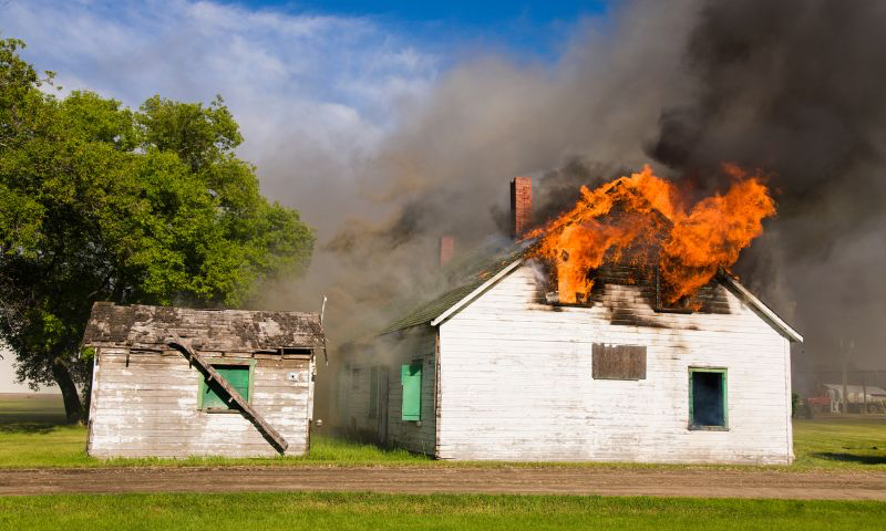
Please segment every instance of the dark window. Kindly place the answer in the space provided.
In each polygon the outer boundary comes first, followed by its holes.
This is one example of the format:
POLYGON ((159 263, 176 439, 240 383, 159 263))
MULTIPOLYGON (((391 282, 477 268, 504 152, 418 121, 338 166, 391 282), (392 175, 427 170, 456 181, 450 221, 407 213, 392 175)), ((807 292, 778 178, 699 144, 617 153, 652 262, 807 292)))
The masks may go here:
POLYGON ((291 355, 308 356, 312 355, 312 350, 308 348, 286 347, 280 349, 280 353, 284 355, 291 355))
POLYGON ((727 429, 726 382, 726 369, 704 369, 690 369, 690 429, 727 429))
POLYGON ((646 346, 592 344, 592 378, 597 379, 638 380, 646 379, 646 346))
POLYGON ((379 406, 378 402, 379 390, 379 366, 375 366, 371 368, 370 377, 370 391, 369 414, 369 418, 376 418, 378 414, 378 410, 379 406))
POLYGON ((359 390, 360 368, 353 368, 351 374, 352 381, 351 382, 351 386, 352 390, 359 390))

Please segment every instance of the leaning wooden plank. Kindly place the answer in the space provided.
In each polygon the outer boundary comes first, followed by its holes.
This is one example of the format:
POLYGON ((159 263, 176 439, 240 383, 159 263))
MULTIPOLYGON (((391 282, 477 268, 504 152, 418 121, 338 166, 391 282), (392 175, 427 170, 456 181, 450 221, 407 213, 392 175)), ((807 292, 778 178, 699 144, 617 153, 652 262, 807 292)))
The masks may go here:
POLYGON ((213 368, 211 364, 205 361, 191 346, 180 340, 168 341, 169 346, 179 351, 190 361, 198 365, 207 375, 207 383, 214 381, 218 383, 238 406, 241 410, 256 426, 276 449, 282 455, 287 448, 288 443, 277 430, 266 421, 240 394, 235 388, 230 385, 226 379, 213 368))

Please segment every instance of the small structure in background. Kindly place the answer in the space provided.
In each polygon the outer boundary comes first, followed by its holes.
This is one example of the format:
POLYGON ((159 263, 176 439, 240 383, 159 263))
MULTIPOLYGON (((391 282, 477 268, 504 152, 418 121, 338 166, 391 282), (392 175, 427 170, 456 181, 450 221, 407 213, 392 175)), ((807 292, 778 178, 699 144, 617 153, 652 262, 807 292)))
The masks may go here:
POLYGON ((810 409, 810 413, 823 414, 858 413, 883 414, 885 410, 885 390, 880 387, 868 385, 848 385, 842 384, 821 384, 819 395, 807 397, 807 404, 810 409), (847 394, 846 401, 844 397, 845 389, 847 394))
POLYGON ((99 457, 168 457, 213 456, 242 457, 305 454, 309 448, 309 429, 312 417, 316 352, 326 348, 320 314, 310 313, 227 310, 203 310, 137 305, 120 307, 111 303, 95 303, 85 332, 83 346, 94 349, 94 368, 89 421, 88 454, 99 457))

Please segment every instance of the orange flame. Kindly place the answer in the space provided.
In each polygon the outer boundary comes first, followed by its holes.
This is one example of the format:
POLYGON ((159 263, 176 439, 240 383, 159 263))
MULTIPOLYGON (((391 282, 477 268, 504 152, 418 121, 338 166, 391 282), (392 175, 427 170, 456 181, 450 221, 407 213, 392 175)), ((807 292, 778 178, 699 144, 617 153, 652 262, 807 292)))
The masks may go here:
POLYGON ((727 193, 702 199, 687 211, 676 186, 654 175, 650 166, 644 166, 641 172, 619 178, 592 190, 582 186, 580 199, 573 209, 529 234, 527 238, 540 238, 531 254, 551 263, 557 276, 559 300, 567 304, 586 298, 594 284, 588 273, 606 262, 626 261, 644 271, 650 271, 650 261, 658 265, 660 278, 666 288, 665 302, 671 304, 694 292, 709 281, 720 268, 728 268, 736 262, 742 249, 763 232, 762 220, 776 214, 775 204, 766 186, 762 184, 760 171, 751 177, 735 165, 724 165, 724 171, 734 179, 727 193), (650 257, 654 249, 658 257, 650 257))

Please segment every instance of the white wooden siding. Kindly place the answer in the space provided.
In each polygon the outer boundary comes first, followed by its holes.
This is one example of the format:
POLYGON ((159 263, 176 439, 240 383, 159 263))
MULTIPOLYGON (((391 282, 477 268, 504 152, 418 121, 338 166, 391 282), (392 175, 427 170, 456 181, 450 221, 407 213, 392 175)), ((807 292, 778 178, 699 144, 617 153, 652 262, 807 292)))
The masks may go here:
POLYGON ((368 359, 358 358, 350 361, 345 367, 345 371, 339 379, 339 384, 343 386, 341 398, 345 400, 342 409, 343 418, 340 419, 342 426, 352 432, 352 435, 358 435, 364 438, 372 438, 376 428, 376 418, 370 418, 370 371, 374 362, 368 359), (353 374, 353 369, 359 369, 359 374, 355 382, 353 374))
POLYGON ((569 460, 668 462, 788 463, 794 458, 791 449, 789 358, 788 341, 732 294, 724 290, 730 309, 730 314, 697 314, 655 313, 634 286, 607 285, 602 303, 589 308, 559 307, 538 303, 538 289, 530 268, 520 267, 440 326, 440 394, 437 456, 449 459, 569 460), (729 431, 689 431, 689 367, 726 367, 729 431), (591 379, 592 343, 639 345, 647 346, 647 377, 637 382, 591 379), (613 308, 630 311, 647 326, 611 325, 609 315, 613 308))
POLYGON ((383 343, 391 348, 390 353, 393 361, 389 381, 388 436, 389 443, 418 453, 433 454, 435 447, 435 355, 437 330, 426 325, 406 331, 400 341, 395 342, 387 340, 383 343), (418 360, 422 361, 421 423, 401 420, 402 406, 401 366, 418 360))
POLYGON ((419 453, 434 454, 435 444, 435 357, 437 330, 427 325, 407 329, 403 334, 392 334, 379 338, 371 345, 353 354, 348 363, 347 373, 339 381, 347 387, 344 426, 367 438, 376 438, 378 419, 369 417, 371 367, 376 366, 388 372, 388 444, 419 453), (401 420, 402 393, 401 380, 401 366, 422 360, 421 422, 401 420), (361 372, 355 388, 351 378, 351 370, 358 367, 361 372))
MULTIPOLYGON (((267 442, 254 425, 239 413, 208 413, 197 409, 200 373, 178 352, 160 353, 132 351, 127 367, 127 350, 103 348, 97 354, 91 408, 89 454, 100 457, 152 457, 224 456, 237 457, 278 455, 276 450, 267 442)), ((286 455, 302 455, 307 451, 311 401, 310 396, 313 363, 307 359, 286 359, 275 357, 257 359, 250 401, 264 418, 280 432, 289 444, 286 455), (287 379, 290 372, 297 372, 296 382, 287 379)))

